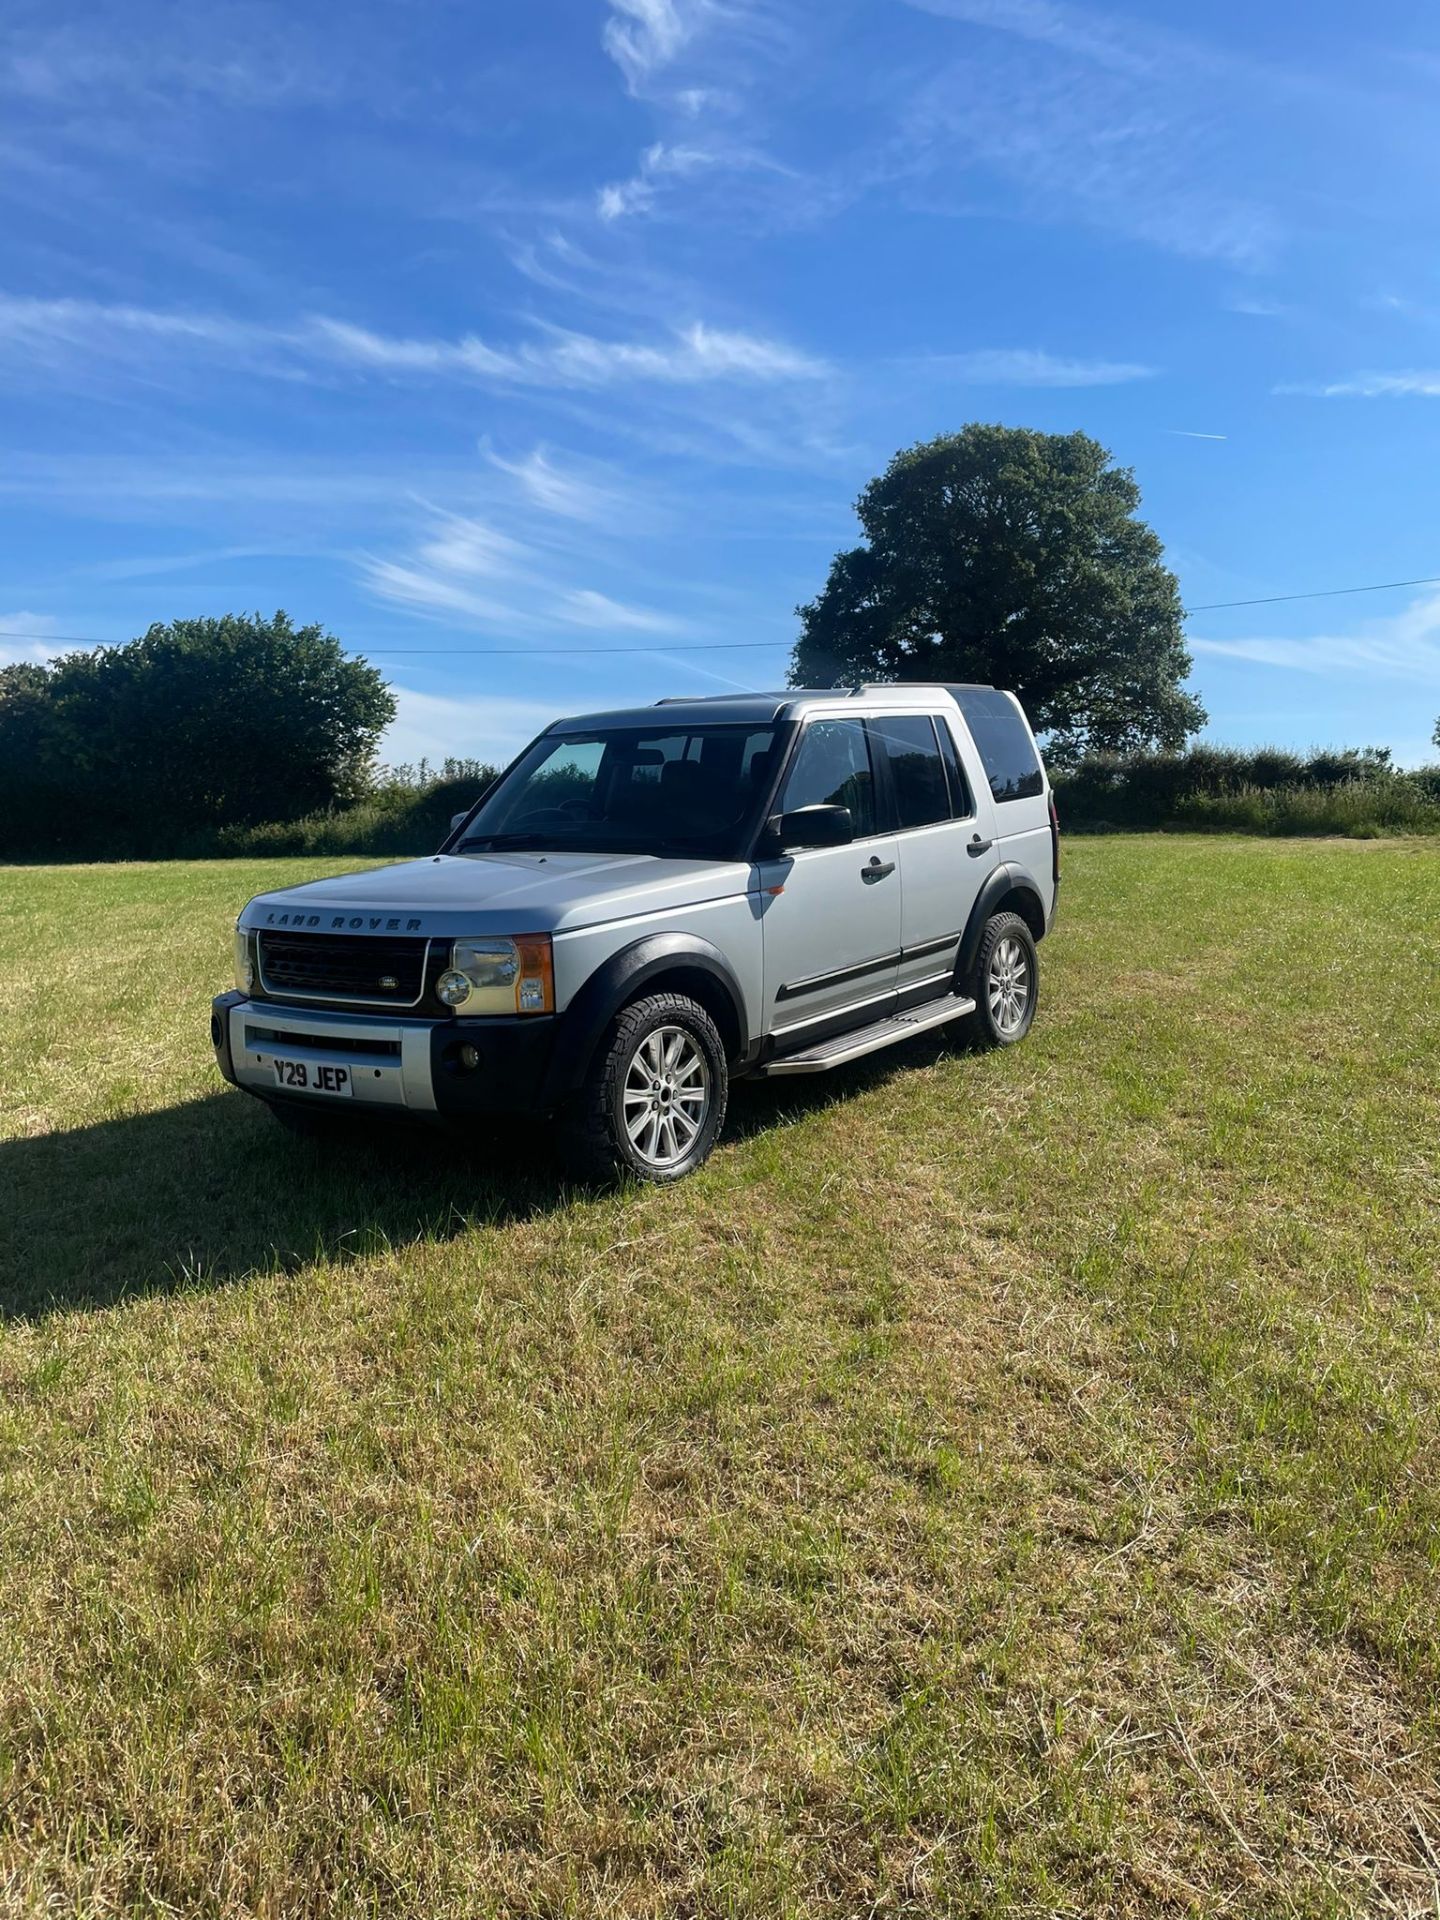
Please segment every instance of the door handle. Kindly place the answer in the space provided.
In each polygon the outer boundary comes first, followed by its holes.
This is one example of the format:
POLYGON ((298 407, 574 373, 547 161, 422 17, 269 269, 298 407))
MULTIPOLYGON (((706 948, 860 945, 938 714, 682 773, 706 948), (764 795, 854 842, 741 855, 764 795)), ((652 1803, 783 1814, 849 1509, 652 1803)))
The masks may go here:
POLYGON ((993 845, 993 840, 989 838, 982 839, 977 832, 968 844, 967 850, 973 857, 982 854, 990 850, 993 845))
POLYGON ((884 878, 895 870, 895 862, 882 863, 878 856, 872 856, 868 864, 860 870, 862 880, 871 883, 884 878))

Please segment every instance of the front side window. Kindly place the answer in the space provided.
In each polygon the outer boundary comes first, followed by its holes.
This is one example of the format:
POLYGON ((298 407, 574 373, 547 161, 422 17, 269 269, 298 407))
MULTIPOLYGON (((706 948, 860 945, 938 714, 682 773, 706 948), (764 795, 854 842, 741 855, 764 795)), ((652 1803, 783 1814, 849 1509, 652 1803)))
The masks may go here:
POLYGON ((617 728, 577 734, 541 736, 469 820, 457 853, 513 849, 638 852, 735 858, 773 766, 775 727, 712 726, 681 728, 617 728))
POLYGON ((944 766, 934 724, 929 714, 881 718, 871 723, 873 732, 883 741, 890 770, 899 829, 904 830, 933 824, 950 819, 950 803, 944 766))
POLYGON ((962 688, 954 692, 979 752, 995 801, 1002 802, 1044 794, 1044 774, 1028 728, 1011 696, 994 689, 962 688))
POLYGON ((849 719, 821 719, 810 722, 803 731, 779 801, 779 811, 790 812, 820 803, 848 807, 857 839, 876 832, 875 787, 866 728, 862 721, 849 719))

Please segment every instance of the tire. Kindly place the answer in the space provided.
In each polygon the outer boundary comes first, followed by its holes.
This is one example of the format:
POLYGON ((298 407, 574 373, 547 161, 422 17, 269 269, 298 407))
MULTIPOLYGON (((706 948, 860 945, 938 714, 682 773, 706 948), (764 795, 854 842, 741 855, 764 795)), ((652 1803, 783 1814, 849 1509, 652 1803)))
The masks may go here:
POLYGON ((697 1169, 708 1158, 723 1125, 728 1099, 728 1064, 722 1040, 708 1013, 697 1002, 676 993, 656 993, 621 1009, 597 1053, 581 1090, 560 1123, 559 1148, 567 1172, 584 1181, 608 1181, 623 1175, 654 1184, 670 1184, 697 1169))
POLYGON ((985 925, 973 969, 962 986, 965 994, 976 1002, 976 1011, 967 1018, 968 1032, 984 1047, 1016 1045, 1029 1032, 1038 1002, 1039 978, 1036 943, 1024 919, 1010 911, 994 915, 985 925))

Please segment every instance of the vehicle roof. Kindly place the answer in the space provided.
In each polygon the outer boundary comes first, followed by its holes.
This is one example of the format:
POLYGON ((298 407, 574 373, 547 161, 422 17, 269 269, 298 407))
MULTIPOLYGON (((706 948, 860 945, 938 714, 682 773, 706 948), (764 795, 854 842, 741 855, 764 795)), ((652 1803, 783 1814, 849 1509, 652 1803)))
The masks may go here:
MULTIPOLYGON (((575 715, 555 721, 546 732, 561 733, 593 728, 652 727, 661 722, 677 726, 729 724, 762 726, 797 717, 817 707, 867 708, 878 704, 933 708, 937 695, 953 695, 958 683, 869 683, 852 688, 792 689, 693 697, 670 697, 649 705, 575 715)), ((964 683, 964 687, 991 689, 987 683, 964 683)))

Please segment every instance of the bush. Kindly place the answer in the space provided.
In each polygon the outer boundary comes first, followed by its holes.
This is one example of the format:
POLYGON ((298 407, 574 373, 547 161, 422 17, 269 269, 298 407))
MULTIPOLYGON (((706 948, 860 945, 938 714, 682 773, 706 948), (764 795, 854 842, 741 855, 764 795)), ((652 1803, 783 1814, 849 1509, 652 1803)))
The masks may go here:
POLYGON ((381 780, 370 794, 349 808, 316 812, 294 820, 222 829, 210 851, 223 855, 310 854, 359 855, 417 855, 433 852, 447 835, 453 815, 469 808, 499 770, 480 762, 448 760, 437 774, 425 765, 382 770, 381 780))
POLYGON ((231 615, 158 624, 128 643, 0 669, 0 857, 49 859, 160 857, 240 823, 347 806, 370 789, 375 745, 395 711, 395 700, 378 672, 317 625, 296 628, 282 611, 270 617, 231 615))
POLYGON ((1096 755, 1055 776, 1055 791, 1064 826, 1071 831, 1201 829, 1262 834, 1329 834, 1363 837, 1403 833, 1440 833, 1440 766, 1402 772, 1391 765, 1388 749, 1318 751, 1306 757, 1285 749, 1265 747, 1250 752, 1201 744, 1181 754, 1096 755))

